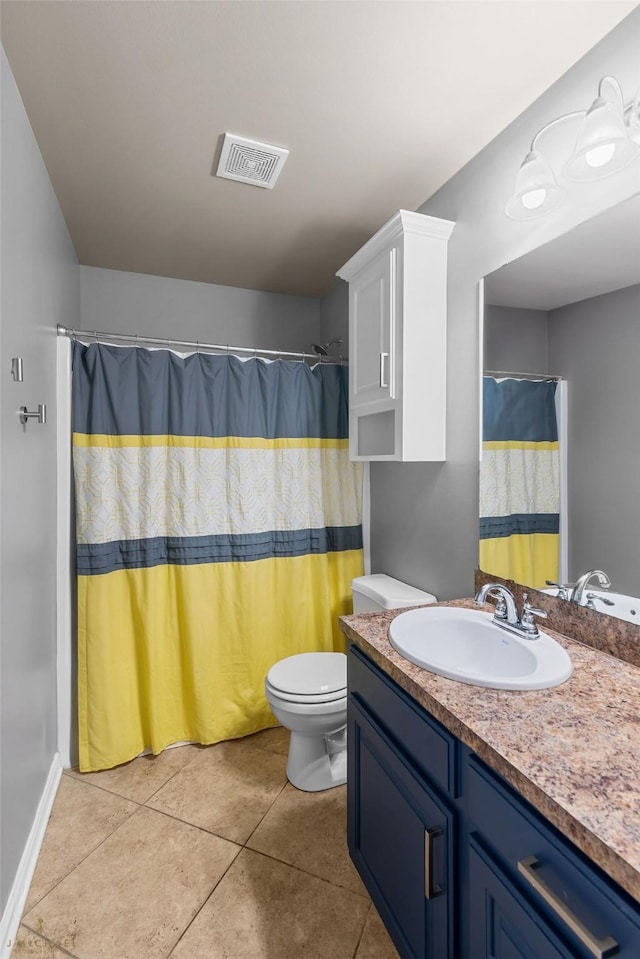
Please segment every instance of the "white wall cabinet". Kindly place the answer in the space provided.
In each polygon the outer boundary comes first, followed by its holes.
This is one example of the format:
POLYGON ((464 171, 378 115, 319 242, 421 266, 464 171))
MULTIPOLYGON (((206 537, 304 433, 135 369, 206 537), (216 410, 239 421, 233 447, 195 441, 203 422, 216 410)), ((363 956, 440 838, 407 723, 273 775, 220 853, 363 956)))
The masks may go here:
POLYGON ((339 270, 337 275, 349 282, 350 419, 350 457, 356 460, 442 461, 446 459, 446 312, 447 244, 454 222, 400 210, 386 225, 339 270))

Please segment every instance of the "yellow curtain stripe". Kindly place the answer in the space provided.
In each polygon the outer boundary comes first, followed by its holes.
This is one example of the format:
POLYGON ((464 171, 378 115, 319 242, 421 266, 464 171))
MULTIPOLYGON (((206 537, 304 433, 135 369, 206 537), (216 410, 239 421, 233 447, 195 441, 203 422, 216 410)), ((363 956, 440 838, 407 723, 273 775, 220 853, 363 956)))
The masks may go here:
POLYGON ((515 450, 557 451, 559 448, 559 441, 543 441, 539 442, 527 441, 487 441, 483 443, 483 449, 488 451, 515 450))
POLYGON ((559 565, 559 534, 534 533, 480 540, 479 559, 480 568, 498 577, 528 584, 534 588, 544 588, 546 579, 557 581, 559 565))
POLYGON ((209 744, 249 734, 275 724, 264 695, 264 680, 269 667, 286 656, 308 651, 344 651, 344 638, 338 627, 338 616, 351 612, 350 581, 363 573, 363 552, 357 550, 241 563, 170 566, 122 570, 110 574, 78 577, 78 693, 80 770, 89 772, 127 762, 148 747, 156 754, 173 742, 188 741, 209 744), (144 615, 131 616, 130 610, 144 610, 144 615))
POLYGON ((267 439, 259 437, 212 437, 169 435, 122 435, 88 434, 73 432, 73 445, 77 447, 114 448, 137 447, 163 447, 209 449, 263 449, 267 450, 313 448, 342 450, 348 448, 348 439, 329 439, 308 437, 267 439))

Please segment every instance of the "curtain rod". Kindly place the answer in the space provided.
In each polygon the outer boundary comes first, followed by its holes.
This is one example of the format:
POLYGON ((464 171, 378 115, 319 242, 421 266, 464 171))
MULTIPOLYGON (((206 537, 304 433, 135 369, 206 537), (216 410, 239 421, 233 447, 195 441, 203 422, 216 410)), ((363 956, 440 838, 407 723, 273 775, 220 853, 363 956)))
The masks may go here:
POLYGON ((340 356, 324 356, 313 353, 272 350, 206 343, 197 341, 177 340, 170 338, 157 338, 130 334, 70 329, 59 323, 57 327, 57 336, 66 336, 72 339, 89 340, 94 339, 98 342, 113 343, 125 342, 134 345, 152 345, 173 348, 181 347, 187 350, 199 351, 203 350, 224 353, 239 353, 257 357, 274 357, 280 359, 288 358, 300 361, 312 360, 317 363, 348 365, 348 358, 340 356))
POLYGON ((531 380, 553 381, 558 382, 562 380, 562 376, 551 374, 542 374, 518 372, 492 371, 483 371, 483 376, 489 376, 499 378, 511 378, 531 380))

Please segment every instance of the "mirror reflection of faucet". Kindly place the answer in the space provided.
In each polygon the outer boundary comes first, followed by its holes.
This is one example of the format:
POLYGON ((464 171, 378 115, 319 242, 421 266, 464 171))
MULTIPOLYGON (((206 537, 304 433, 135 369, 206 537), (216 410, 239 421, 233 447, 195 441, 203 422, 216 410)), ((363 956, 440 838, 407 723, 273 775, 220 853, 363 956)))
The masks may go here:
POLYGON ((615 606, 614 601, 604 596, 599 596, 592 592, 588 592, 586 595, 587 602, 585 604, 587 608, 593 609, 597 609, 595 602, 598 601, 609 607, 615 606))
POLYGON ((593 577, 597 577, 599 583, 602 588, 607 589, 611 587, 611 581, 604 571, 595 569, 587 572, 580 576, 573 587, 569 597, 570 601, 579 605, 583 605, 583 594, 593 577))
POLYGON ((547 586, 556 588, 558 591, 556 598, 568 600, 570 591, 574 588, 575 584, 573 583, 560 583, 546 579, 545 582, 547 586))
MULTIPOLYGON (((615 601, 593 592, 585 592, 594 577, 598 579, 599 586, 603 589, 608 589, 612 586, 609 577, 601 570, 590 570, 579 577, 576 583, 560 583, 549 580, 545 581, 547 586, 557 590, 556 598, 563 599, 594 610, 598 608, 595 602, 599 602, 608 607, 615 606, 615 601)), ((551 593, 551 589, 544 592, 551 593)))

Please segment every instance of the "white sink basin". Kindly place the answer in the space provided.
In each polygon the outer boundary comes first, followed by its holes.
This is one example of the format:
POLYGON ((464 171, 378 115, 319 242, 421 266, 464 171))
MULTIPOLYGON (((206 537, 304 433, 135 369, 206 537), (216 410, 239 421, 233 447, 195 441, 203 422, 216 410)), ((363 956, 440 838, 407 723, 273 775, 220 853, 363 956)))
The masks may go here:
POLYGON ((515 690, 533 690, 556 686, 566 681, 572 673, 572 662, 565 650, 547 634, 540 632, 539 638, 531 640, 509 632, 494 624, 492 613, 454 607, 416 608, 401 614, 393 620, 389 628, 390 642, 403 657, 415 664, 447 678, 474 685, 515 690))

